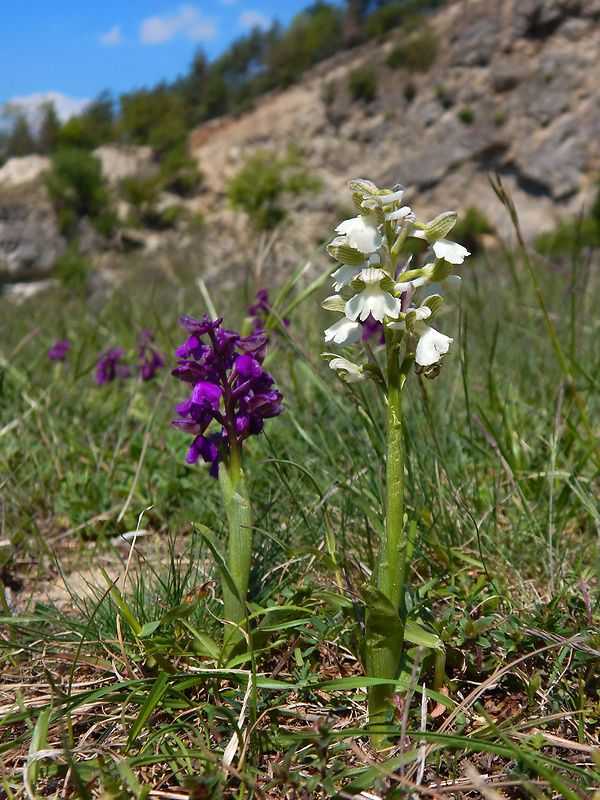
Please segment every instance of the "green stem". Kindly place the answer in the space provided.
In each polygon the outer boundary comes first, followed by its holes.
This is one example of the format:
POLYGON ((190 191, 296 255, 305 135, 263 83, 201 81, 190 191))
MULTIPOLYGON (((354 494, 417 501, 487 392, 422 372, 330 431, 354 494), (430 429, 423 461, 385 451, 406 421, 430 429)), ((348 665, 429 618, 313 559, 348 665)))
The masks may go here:
MULTIPOLYGON (((386 479, 386 514, 377 570, 377 589, 385 595, 395 612, 399 610, 403 597, 404 588, 405 558, 408 550, 404 522, 404 460, 402 434, 402 391, 408 369, 401 369, 399 361, 399 341, 390 333, 388 341, 388 396, 386 479)), ((391 626, 388 636, 377 630, 374 615, 367 613, 366 624, 366 638, 367 650, 366 667, 368 676, 393 680, 396 676, 402 649, 404 634, 404 625, 391 626)), ((393 687, 392 683, 371 687, 369 691, 369 717, 372 745, 378 748, 383 744, 387 702, 393 687)))
POLYGON ((381 550, 377 585, 395 607, 399 607, 403 591, 404 512, 404 465, 402 431, 402 391, 405 378, 400 371, 398 345, 392 342, 388 359, 388 405, 387 428, 386 489, 386 511, 384 531, 381 544, 381 550))
POLYGON ((224 607, 223 614, 227 622, 243 627, 246 619, 246 597, 248 589, 252 555, 253 535, 251 524, 251 510, 241 460, 241 454, 232 450, 228 465, 223 464, 219 470, 219 481, 224 502, 229 528, 229 541, 227 566, 237 592, 223 580, 222 590, 224 607))

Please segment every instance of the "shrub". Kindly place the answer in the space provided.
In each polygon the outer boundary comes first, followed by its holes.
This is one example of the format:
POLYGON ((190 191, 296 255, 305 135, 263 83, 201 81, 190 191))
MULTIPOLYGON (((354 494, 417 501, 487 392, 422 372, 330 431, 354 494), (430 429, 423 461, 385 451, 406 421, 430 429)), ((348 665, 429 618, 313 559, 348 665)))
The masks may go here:
POLYGON ((129 223, 135 226, 143 225, 148 227, 161 229, 173 227, 180 218, 182 208, 178 206, 171 206, 165 210, 159 210, 160 193, 167 190, 184 197, 194 190, 202 179, 202 174, 198 169, 195 160, 186 154, 184 149, 179 148, 167 152, 161 162, 159 175, 143 180, 133 176, 124 179, 120 186, 122 198, 134 208, 129 223))
POLYGON ((115 231, 120 225, 120 223, 117 211, 113 208, 108 207, 100 216, 94 217, 90 219, 91 224, 96 231, 102 236, 107 239, 110 238, 115 231))
POLYGON ((80 253, 77 241, 72 241, 62 255, 57 258, 54 264, 54 275, 66 284, 70 286, 77 287, 82 285, 86 278, 90 268, 90 260, 80 253))
POLYGON ((298 153, 293 150, 288 151, 286 158, 278 159, 270 150, 259 150, 247 158, 241 170, 227 182, 227 195, 231 205, 244 211, 259 231, 272 230, 283 221, 286 215, 283 205, 285 193, 295 195, 307 191, 318 192, 322 184, 307 170, 300 167, 298 153))
POLYGON ((474 120, 474 114, 473 110, 469 107, 465 106, 458 111, 458 119, 465 124, 471 124, 474 120))
POLYGON ((494 119, 494 124, 498 127, 502 126, 506 121, 506 115, 504 111, 500 111, 495 114, 494 119))
POLYGON ((163 228, 174 228, 185 212, 184 207, 179 205, 172 205, 163 211, 158 219, 156 227, 163 228))
POLYGON ((160 166, 160 175, 162 180, 163 188, 182 196, 188 195, 194 191, 203 179, 203 174, 198 168, 196 160, 187 154, 185 146, 169 150, 165 155, 160 166))
POLYGON ((266 56, 267 68, 270 74, 276 75, 280 85, 288 85, 296 80, 304 70, 339 51, 343 46, 342 9, 338 6, 319 0, 294 17, 288 28, 277 41, 273 41, 266 56))
POLYGON ((404 68, 411 72, 425 72, 433 66, 437 57, 438 49, 437 39, 430 27, 426 26, 422 32, 401 43, 390 52, 386 64, 392 69, 404 68))
POLYGON ((15 119, 12 130, 8 138, 7 149, 7 155, 20 157, 28 155, 36 151, 36 143, 25 114, 19 114, 15 119))
POLYGON ((448 109, 454 105, 455 101, 455 96, 454 92, 448 91, 445 85, 440 83, 436 87, 436 96, 443 108, 448 109))
POLYGON ((144 226, 152 228, 158 228, 165 227, 162 222, 163 213, 158 210, 158 204, 161 191, 161 181, 159 176, 143 180, 132 176, 124 179, 121 185, 121 197, 133 207, 133 212, 127 222, 135 227, 144 226))
POLYGON ((154 205, 158 200, 160 192, 160 187, 159 180, 155 177, 143 180, 133 176, 128 176, 121 183, 121 195, 125 201, 131 204, 136 210, 141 211, 147 206, 154 205))
POLYGON ((81 148, 91 150, 102 144, 115 139, 115 126, 114 101, 108 92, 103 92, 98 98, 87 105, 80 114, 72 117, 56 130, 54 137, 54 148, 58 150, 62 148, 81 148))
POLYGON ((195 212, 189 215, 188 222, 190 227, 194 230, 202 230, 205 225, 205 220, 204 215, 200 212, 195 212))
POLYGON ((416 95, 417 91, 415 84, 411 80, 404 85, 404 89, 403 91, 404 97, 408 102, 412 102, 416 95))
POLYGON ((387 2, 368 16, 364 24, 365 35, 369 38, 373 38, 385 35, 390 29, 398 26, 406 21, 409 16, 414 15, 415 12, 410 9, 405 2, 387 2))
POLYGON ((374 100, 377 94, 378 84, 377 75, 373 70, 363 67, 358 67, 350 73, 348 85, 350 93, 354 101, 361 100, 367 102, 374 100))
POLYGON ((45 183, 58 218, 59 229, 66 235, 73 234, 79 220, 87 216, 93 221, 105 216, 108 212, 109 200, 108 190, 102 177, 100 160, 84 150, 77 148, 60 150, 52 157, 52 165, 45 177, 45 183))

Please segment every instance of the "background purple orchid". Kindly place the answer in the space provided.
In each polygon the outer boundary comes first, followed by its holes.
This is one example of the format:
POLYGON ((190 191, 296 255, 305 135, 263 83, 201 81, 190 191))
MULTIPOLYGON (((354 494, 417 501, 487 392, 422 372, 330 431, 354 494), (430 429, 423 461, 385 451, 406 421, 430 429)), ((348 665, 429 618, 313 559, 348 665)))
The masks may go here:
POLYGON ((70 343, 66 339, 54 341, 51 348, 48 353, 48 358, 52 360, 65 361, 66 359, 66 354, 71 348, 70 343))

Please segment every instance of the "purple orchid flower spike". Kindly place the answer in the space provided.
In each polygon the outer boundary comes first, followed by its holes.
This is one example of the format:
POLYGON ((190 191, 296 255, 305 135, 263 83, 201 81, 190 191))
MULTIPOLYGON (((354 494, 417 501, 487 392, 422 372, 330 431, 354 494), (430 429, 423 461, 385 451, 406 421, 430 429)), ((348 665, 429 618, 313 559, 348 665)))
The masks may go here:
MULTIPOLYGON (((247 308, 248 317, 252 318, 252 330, 254 333, 259 332, 264 332, 266 322, 270 315, 272 310, 269 304, 267 289, 262 288, 257 291, 255 303, 250 304, 247 308)), ((290 322, 288 318, 283 317, 283 324, 287 327, 290 322)))
POLYGON ((71 348, 70 343, 66 339, 54 341, 51 348, 47 354, 49 359, 53 360, 62 361, 66 361, 66 354, 71 348))
POLYGON ((250 436, 262 433, 264 420, 283 413, 282 395, 275 387, 273 379, 263 368, 267 350, 267 331, 257 330, 245 338, 235 332, 221 327, 222 318, 213 321, 206 314, 201 321, 187 316, 180 319, 180 324, 189 338, 176 352, 178 361, 171 375, 188 385, 191 395, 175 409, 180 417, 172 422, 174 427, 194 437, 187 454, 187 463, 194 464, 201 460, 210 465, 209 475, 219 480, 229 531, 229 543, 226 569, 220 569, 223 599, 223 616, 227 626, 235 626, 228 637, 231 642, 237 642, 241 636, 240 630, 247 625, 247 611, 245 599, 248 593, 253 539, 251 509, 242 462, 242 442, 250 436), (232 579, 236 591, 229 585, 232 579))
POLYGON ((96 385, 107 385, 118 377, 121 381, 130 376, 130 367, 120 363, 123 353, 122 348, 113 348, 107 351, 101 352, 96 367, 96 385))
POLYGON ((147 330, 142 330, 140 334, 140 338, 138 346, 138 360, 137 369, 143 381, 148 381, 155 377, 157 370, 165 366, 165 362, 161 355, 153 344, 154 336, 147 330))
POLYGON ((205 314, 201 322, 191 317, 180 318, 180 324, 189 337, 182 347, 177 350, 178 364, 172 371, 173 376, 187 384, 192 390, 191 397, 176 409, 181 418, 173 421, 173 426, 195 436, 187 456, 188 463, 196 463, 200 457, 211 466, 210 474, 217 478, 220 459, 227 461, 235 454, 236 461, 241 462, 241 444, 245 439, 262 431, 264 419, 276 416, 283 411, 281 393, 275 389, 273 378, 261 368, 267 353, 267 338, 264 331, 257 331, 245 338, 234 332, 220 327, 222 318, 212 321, 205 314), (211 424, 216 422, 217 430, 209 434, 205 433, 211 424))

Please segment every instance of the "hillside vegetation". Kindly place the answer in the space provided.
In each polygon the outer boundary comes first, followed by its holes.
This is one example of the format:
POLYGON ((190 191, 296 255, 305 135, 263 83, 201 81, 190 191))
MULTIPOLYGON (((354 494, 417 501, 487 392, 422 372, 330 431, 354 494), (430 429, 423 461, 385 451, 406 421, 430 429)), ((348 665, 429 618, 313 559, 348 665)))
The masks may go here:
POLYGON ((12 156, 24 156, 32 153, 51 154, 63 148, 78 147, 91 150, 110 142, 152 146, 161 160, 184 149, 189 129, 215 117, 245 110, 268 91, 295 83, 308 68, 342 50, 350 48, 402 24, 414 25, 419 16, 441 4, 441 0, 347 0, 340 5, 318 0, 294 18, 287 29, 275 23, 267 30, 255 28, 248 34, 239 38, 216 60, 209 62, 201 49, 197 52, 187 72, 172 83, 162 83, 152 88, 143 88, 123 94, 116 100, 106 90, 80 113, 61 124, 51 103, 45 106, 38 131, 32 130, 25 114, 16 106, 7 112, 13 120, 12 131, 0 137, 0 164, 12 156))

